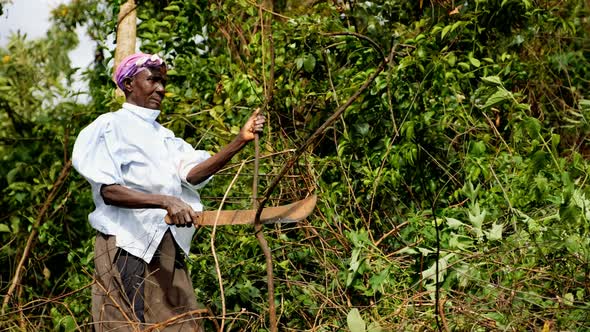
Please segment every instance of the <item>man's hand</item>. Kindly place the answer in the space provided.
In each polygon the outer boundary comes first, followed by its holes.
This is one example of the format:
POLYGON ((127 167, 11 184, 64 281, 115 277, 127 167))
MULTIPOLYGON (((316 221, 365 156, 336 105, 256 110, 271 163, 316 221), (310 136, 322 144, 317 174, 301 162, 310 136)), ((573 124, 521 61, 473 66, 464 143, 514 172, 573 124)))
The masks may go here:
POLYGON ((169 224, 173 224, 177 227, 185 227, 192 226, 194 222, 198 221, 198 216, 196 212, 192 208, 192 207, 180 199, 172 196, 167 196, 164 203, 165 204, 169 219, 169 224))
POLYGON ((261 113, 260 109, 258 107, 250 117, 240 131, 238 135, 239 138, 246 142, 254 140, 256 132, 262 132, 265 121, 265 117, 261 113))
POLYGON ((166 219, 166 223, 180 227, 186 227, 198 224, 199 215, 192 209, 192 207, 180 199, 172 196, 145 193, 116 184, 111 185, 103 185, 100 192, 103 199, 106 204, 126 208, 156 208, 165 209, 168 214, 166 219))
POLYGON ((262 131, 265 122, 265 118, 261 113, 260 109, 256 109, 239 132, 235 139, 225 146, 217 153, 211 157, 193 167, 187 175, 187 181, 194 185, 200 183, 214 174, 227 164, 233 156, 237 153, 249 142, 255 139, 256 133, 262 131))

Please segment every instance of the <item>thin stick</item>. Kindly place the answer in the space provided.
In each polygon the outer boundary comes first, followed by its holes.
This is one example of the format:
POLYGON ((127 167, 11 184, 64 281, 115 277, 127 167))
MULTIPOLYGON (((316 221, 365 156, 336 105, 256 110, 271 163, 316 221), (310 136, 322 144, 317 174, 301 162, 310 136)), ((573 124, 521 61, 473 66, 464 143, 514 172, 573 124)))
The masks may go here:
POLYGON ((37 237, 38 230, 51 204, 57 195, 59 189, 67 177, 72 165, 71 159, 63 166, 62 170, 54 184, 33 225, 32 230, 28 238, 25 248, 15 272, 15 274, 12 280, 8 291, 3 301, 2 308, 2 313, 4 315, 5 309, 9 302, 13 293, 20 283, 22 277, 21 273, 32 249, 34 241, 37 237))
POLYGON ((381 58, 384 61, 389 61, 389 58, 385 57, 385 52, 384 54, 383 50, 380 45, 370 38, 361 34, 353 32, 335 32, 333 33, 322 33, 323 35, 330 36, 353 36, 359 39, 365 40, 365 41, 369 42, 374 49, 380 54, 381 58))
MULTIPOLYGON (((274 281, 273 264, 271 252, 263 232, 263 226, 260 222, 260 217, 258 214, 255 219, 255 234, 261 248, 265 257, 265 263, 267 275, 267 286, 269 309, 269 323, 271 332, 277 332, 277 321, 274 294, 274 281)), ((258 208, 257 194, 258 176, 259 166, 258 162, 259 156, 259 135, 256 133, 255 140, 255 163, 253 187, 253 205, 254 209, 258 208)))
MULTIPOLYGON (((153 325, 145 329, 144 332, 158 331, 166 327, 175 323, 179 320, 188 316, 191 316, 197 314, 202 314, 209 313, 209 309, 195 309, 172 317, 162 322, 153 325)), ((200 317, 203 318, 205 317, 200 317)), ((190 318, 193 319, 195 318, 190 318)))
MULTIPOLYGON (((263 6, 259 6, 259 13, 261 24, 261 32, 263 44, 262 52, 263 76, 265 99, 262 111, 266 110, 270 104, 273 97, 274 81, 274 68, 275 64, 274 55, 274 47, 270 25, 265 31, 265 22, 263 14, 263 6), (270 56, 270 68, 268 81, 264 72, 264 38, 268 33, 270 56)), ((271 332, 277 332, 277 319, 274 295, 274 281, 273 264, 271 251, 264 236, 263 227, 260 223, 260 212, 255 215, 255 234, 261 248, 265 257, 265 262, 267 277, 267 286, 269 310, 269 323, 271 332)), ((258 180, 260 152, 259 145, 259 134, 255 133, 255 156, 254 167, 253 190, 253 203, 254 209, 259 209, 259 205, 257 200, 258 180)))
POLYGON ((78 289, 59 295, 53 298, 49 298, 41 300, 42 299, 36 299, 24 304, 17 309, 12 311, 7 312, 6 315, 9 315, 23 311, 30 310, 34 309, 41 306, 46 305, 49 303, 56 302, 61 299, 70 296, 79 292, 93 285, 95 281, 93 281, 78 289))
MULTIPOLYGON (((103 292, 107 295, 113 304, 119 311, 122 315, 125 320, 125 322, 129 324, 133 332, 139 331, 139 323, 136 322, 131 319, 127 313, 115 299, 113 295, 111 293, 113 292, 108 291, 104 285, 95 279, 94 283, 100 287, 103 292)), ((95 324, 99 324, 103 322, 94 322, 95 324)))
POLYGON ((268 9, 264 7, 264 6, 254 2, 255 1, 248 0, 249 3, 257 7, 263 11, 267 12, 273 15, 274 16, 276 16, 286 20, 290 20, 293 19, 289 17, 278 13, 268 9))
POLYGON ((221 210, 229 193, 231 189, 235 183, 239 175, 242 168, 245 164, 243 161, 240 167, 233 178, 224 195, 221 203, 218 209, 210 240, 211 248, 215 263, 215 267, 219 285, 222 304, 222 311, 221 324, 219 330, 221 332, 223 332, 226 316, 226 307, 224 291, 223 282, 220 269, 218 258, 216 253, 215 244, 215 238, 216 234, 217 224, 221 210))

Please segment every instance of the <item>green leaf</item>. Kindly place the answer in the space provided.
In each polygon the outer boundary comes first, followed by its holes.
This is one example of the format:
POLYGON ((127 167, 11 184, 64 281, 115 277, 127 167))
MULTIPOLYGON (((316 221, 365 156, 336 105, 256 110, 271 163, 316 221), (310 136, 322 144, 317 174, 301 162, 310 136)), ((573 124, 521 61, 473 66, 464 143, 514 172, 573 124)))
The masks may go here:
POLYGON ((484 108, 488 108, 495 105, 507 100, 509 100, 512 98, 512 94, 508 91, 502 88, 499 88, 498 90, 487 99, 485 104, 481 107, 484 108))
POLYGON ((541 128, 541 124, 539 120, 533 117, 527 117, 524 121, 525 128, 530 136, 532 137, 530 138, 537 138, 540 134, 541 128))
POLYGON ((569 252, 574 254, 578 254, 581 247, 581 241, 580 237, 576 234, 572 235, 570 235, 565 241, 565 246, 569 252))
POLYGON ((387 269, 383 269, 380 273, 374 275, 369 279, 369 283, 371 286, 372 291, 371 295, 376 293, 381 290, 382 292, 382 288, 383 284, 387 282, 389 275, 389 269, 385 268, 387 269))
POLYGON ((64 327, 64 329, 66 332, 75 331, 77 330, 77 326, 75 320, 70 316, 64 316, 60 322, 60 325, 64 327))
POLYGON ((480 67, 481 63, 478 59, 474 58, 472 53, 469 53, 468 58, 471 64, 476 67, 480 67))
POLYGON ((372 324, 371 322, 367 328, 367 332, 384 332, 384 330, 378 323, 372 322, 372 324))
POLYGON ((442 30, 441 35, 441 39, 444 39, 445 35, 450 31, 452 27, 451 25, 449 25, 445 26, 442 30))
POLYGON ((500 224, 493 223, 491 228, 489 232, 486 232, 486 237, 487 235, 488 240, 493 241, 501 240, 502 238, 503 226, 504 225, 500 224))
POLYGON ((168 6, 164 8, 164 11, 174 11, 179 12, 180 10, 179 6, 175 5, 170 5, 172 6, 168 6))
POLYGON ((0 232, 6 232, 10 233, 11 231, 9 226, 4 224, 0 224, 0 232))
POLYGON ((305 60, 304 58, 300 57, 299 57, 295 59, 295 63, 298 70, 300 70, 302 67, 305 60))
MULTIPOLYGON (((442 257, 438 261, 438 278, 439 282, 442 282, 447 272, 449 260, 455 256, 455 253, 450 253, 442 257)), ((433 262, 431 266, 426 270, 422 271, 422 278, 426 280, 427 279, 431 279, 434 283, 436 280, 436 262, 433 262)))
POLYGON ((462 223, 462 222, 456 219, 447 217, 445 218, 447 221, 447 225, 452 229, 456 229, 465 224, 462 223))
POLYGON ((468 213, 469 219, 473 227, 473 231, 475 232, 476 237, 480 238, 483 237, 482 226, 486 216, 487 212, 485 209, 481 211, 478 203, 476 203, 468 213))
POLYGON ((20 170, 20 167, 15 167, 17 168, 14 168, 7 173, 6 178, 7 183, 10 184, 15 181, 16 176, 20 170))
POLYGON ((479 156, 483 155, 486 151, 486 147, 485 142, 481 141, 475 141, 474 143, 473 141, 470 147, 470 154, 475 156, 479 156))
POLYGON ((499 86, 503 84, 498 76, 487 76, 485 77, 481 77, 481 78, 484 82, 489 84, 499 86))
POLYGON ((451 67, 454 67, 456 62, 456 57, 454 53, 452 52, 450 52, 446 57, 446 59, 448 63, 451 67))
POLYGON ((316 60, 314 56, 310 54, 305 58, 305 59, 303 63, 304 70, 309 73, 311 73, 314 69, 316 64, 316 60))
POLYGON ((358 309, 354 308, 349 311, 349 312, 347 316, 347 322, 350 332, 365 332, 366 330, 366 324, 364 320, 362 318, 358 309))

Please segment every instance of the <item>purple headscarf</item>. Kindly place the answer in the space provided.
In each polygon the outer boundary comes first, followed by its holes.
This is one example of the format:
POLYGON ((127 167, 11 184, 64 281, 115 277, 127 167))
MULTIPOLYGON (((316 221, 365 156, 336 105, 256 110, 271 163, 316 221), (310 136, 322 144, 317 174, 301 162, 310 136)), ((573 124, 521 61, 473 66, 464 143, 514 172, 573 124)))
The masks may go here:
POLYGON ((139 52, 126 57, 123 59, 116 69, 114 76, 114 80, 117 85, 121 90, 125 91, 124 85, 123 83, 126 78, 132 78, 140 72, 149 68, 156 68, 161 66, 165 66, 165 61, 155 54, 153 55, 139 52))

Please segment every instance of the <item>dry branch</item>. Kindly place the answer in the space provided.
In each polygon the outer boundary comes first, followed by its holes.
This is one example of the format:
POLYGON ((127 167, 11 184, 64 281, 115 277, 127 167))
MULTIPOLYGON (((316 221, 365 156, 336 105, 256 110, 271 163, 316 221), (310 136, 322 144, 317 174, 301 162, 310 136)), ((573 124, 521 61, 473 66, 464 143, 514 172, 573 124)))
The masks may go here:
POLYGON ((216 272, 220 289, 221 298, 222 304, 222 310, 221 325, 218 331, 222 332, 224 327, 227 312, 225 300, 225 296, 222 277, 218 259, 216 252, 215 241, 216 232, 217 226, 217 222, 219 218, 219 214, 221 210, 224 205, 228 195, 231 189, 235 183, 239 175, 241 170, 245 163, 243 162, 237 172, 232 181, 225 192, 221 203, 218 209, 217 214, 216 223, 213 227, 210 240, 212 254, 214 259, 216 272))
MULTIPOLYGON (((155 324, 145 329, 144 332, 159 331, 175 323, 179 320, 194 315, 201 314, 205 314, 209 313, 209 309, 195 309, 172 317, 168 319, 165 321, 155 324)), ((191 319, 195 319, 192 316, 191 319)), ((207 317, 201 317, 203 319, 207 317)))

